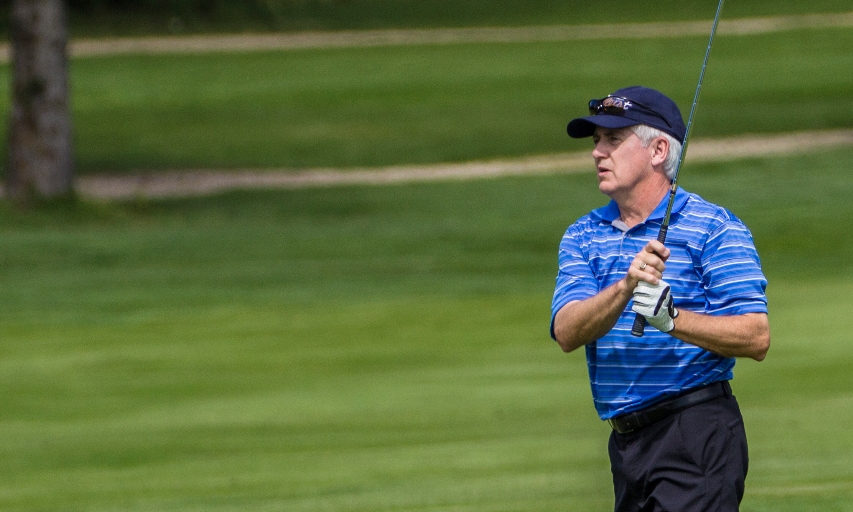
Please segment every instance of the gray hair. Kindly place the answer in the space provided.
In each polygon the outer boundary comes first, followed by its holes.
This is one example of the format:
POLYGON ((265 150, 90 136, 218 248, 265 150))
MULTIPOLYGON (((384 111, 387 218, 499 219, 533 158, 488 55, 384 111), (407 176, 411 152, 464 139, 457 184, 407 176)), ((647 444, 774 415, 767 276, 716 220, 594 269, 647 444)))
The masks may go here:
POLYGON ((675 177, 676 167, 681 150, 682 143, 672 136, 661 130, 642 124, 631 126, 631 130, 635 133, 642 143, 643 147, 648 147, 655 138, 664 137, 669 141, 669 149, 668 154, 663 164, 663 168, 667 177, 672 181, 675 177))

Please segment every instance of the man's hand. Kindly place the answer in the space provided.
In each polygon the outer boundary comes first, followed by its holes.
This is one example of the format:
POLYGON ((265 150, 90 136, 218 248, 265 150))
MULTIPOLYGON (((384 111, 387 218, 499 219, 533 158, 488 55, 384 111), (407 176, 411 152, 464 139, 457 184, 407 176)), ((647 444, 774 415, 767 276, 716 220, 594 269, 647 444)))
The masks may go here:
POLYGON ((652 240, 637 254, 632 262, 624 279, 625 286, 631 293, 640 282, 654 283, 662 279, 662 275, 666 267, 665 263, 670 255, 670 250, 657 240, 652 240))
POLYGON ((639 281, 633 292, 633 311, 644 316, 649 324, 666 333, 674 330, 674 320, 678 315, 678 311, 674 306, 670 287, 667 282, 661 279, 658 284, 653 285, 643 281, 639 281))

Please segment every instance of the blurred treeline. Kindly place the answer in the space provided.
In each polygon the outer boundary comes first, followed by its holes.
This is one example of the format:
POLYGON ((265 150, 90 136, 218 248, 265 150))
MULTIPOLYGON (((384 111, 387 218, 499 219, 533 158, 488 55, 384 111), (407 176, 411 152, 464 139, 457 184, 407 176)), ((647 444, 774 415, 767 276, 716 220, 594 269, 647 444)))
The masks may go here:
MULTIPOLYGON (((210 31, 261 31, 306 29, 311 28, 313 18, 324 18, 325 12, 338 4, 346 4, 347 0, 120 0, 66 0, 72 36, 110 36, 115 35, 195 33, 210 31)), ((2 0, 0 4, 0 33, 8 38, 9 13, 11 0, 2 0)))
MULTIPOLYGON (((484 25, 531 24, 566 22, 579 11, 569 3, 546 0, 399 0, 66 0, 72 36, 87 37, 158 34, 186 34, 212 32, 251 32, 401 28, 484 25)), ((0 0, 0 35, 8 38, 8 16, 11 0, 0 0)))

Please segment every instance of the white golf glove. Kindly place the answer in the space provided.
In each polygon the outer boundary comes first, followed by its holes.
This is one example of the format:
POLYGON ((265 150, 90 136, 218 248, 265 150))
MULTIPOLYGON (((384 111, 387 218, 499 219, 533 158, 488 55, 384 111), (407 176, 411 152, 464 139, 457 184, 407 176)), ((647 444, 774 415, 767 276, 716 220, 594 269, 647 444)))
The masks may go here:
POLYGON ((646 318, 648 324, 666 333, 674 330, 674 319, 678 316, 678 312, 673 303, 670 285, 662 279, 656 286, 640 280, 633 292, 633 303, 632 310, 646 318))

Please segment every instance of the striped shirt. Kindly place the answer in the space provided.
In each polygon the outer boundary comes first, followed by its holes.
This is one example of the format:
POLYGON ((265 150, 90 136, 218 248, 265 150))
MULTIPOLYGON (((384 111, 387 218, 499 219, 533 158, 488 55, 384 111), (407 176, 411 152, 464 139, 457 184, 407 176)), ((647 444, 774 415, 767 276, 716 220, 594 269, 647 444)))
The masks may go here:
MULTIPOLYGON (((680 309, 712 315, 736 315, 767 312, 766 282, 750 232, 742 222, 726 209, 708 202, 694 194, 678 188, 665 244, 671 251, 663 278, 670 284, 675 305, 680 309)), ((734 359, 723 357, 677 339, 652 327, 647 328, 642 339, 629 334, 635 317, 630 302, 609 334, 585 346, 593 399, 599 415, 603 420, 641 409, 680 392, 733 377, 734 359)), ((620 215, 618 207, 613 201, 581 218, 566 231, 559 248, 559 268, 552 305, 551 336, 554 337, 554 319, 558 311, 569 302, 587 299, 622 279, 636 254, 651 240, 657 238, 669 198, 668 194, 645 222, 624 231, 618 227, 620 215)))

